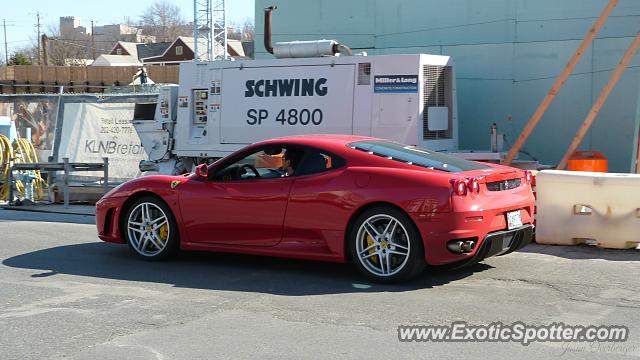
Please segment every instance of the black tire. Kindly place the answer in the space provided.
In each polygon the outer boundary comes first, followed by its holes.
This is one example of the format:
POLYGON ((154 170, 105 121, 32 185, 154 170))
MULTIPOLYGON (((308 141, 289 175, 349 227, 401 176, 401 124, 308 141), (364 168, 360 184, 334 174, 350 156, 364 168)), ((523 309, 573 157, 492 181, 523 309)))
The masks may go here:
MULTIPOLYGON (((359 215, 349 230, 348 241, 348 248, 351 259, 359 271, 370 280, 381 283, 398 283, 410 280, 422 273, 426 265, 423 242, 419 232, 413 222, 405 212, 390 206, 376 206, 365 211, 359 215), (381 243, 376 248, 366 252, 373 258, 377 257, 380 266, 382 266, 384 255, 371 255, 373 251, 381 251, 380 247, 389 251, 384 259, 391 257, 389 261, 394 262, 402 262, 396 269, 385 274, 374 273, 373 259, 361 259, 358 253, 363 252, 364 240, 368 241, 367 248, 375 245, 371 236, 361 232, 361 228, 366 221, 383 221, 389 217, 396 220, 402 227, 397 231, 404 231, 404 235, 398 232, 394 232, 399 238, 396 243, 407 247, 408 255, 401 261, 397 255, 389 253, 394 249, 393 241, 381 243), (362 244, 358 249, 358 242, 362 244)), ((389 269, 389 262, 386 267, 389 269)), ((385 268, 380 270, 384 272, 385 268)))
POLYGON ((132 204, 128 208, 122 220, 122 227, 125 238, 129 247, 134 254, 140 258, 150 261, 158 261, 168 259, 176 256, 179 251, 179 236, 177 223, 171 209, 161 200, 154 196, 146 196, 138 199, 132 204), (136 243, 140 245, 142 241, 137 241, 133 237, 137 231, 133 230, 129 230, 129 224, 130 220, 138 220, 131 218, 133 212, 140 208, 144 204, 148 204, 151 209, 152 213, 159 214, 158 209, 160 209, 166 218, 166 222, 168 229, 166 239, 164 242, 164 247, 159 251, 153 244, 149 244, 143 247, 143 250, 147 248, 156 248, 156 251, 151 251, 146 254, 137 247, 136 243))

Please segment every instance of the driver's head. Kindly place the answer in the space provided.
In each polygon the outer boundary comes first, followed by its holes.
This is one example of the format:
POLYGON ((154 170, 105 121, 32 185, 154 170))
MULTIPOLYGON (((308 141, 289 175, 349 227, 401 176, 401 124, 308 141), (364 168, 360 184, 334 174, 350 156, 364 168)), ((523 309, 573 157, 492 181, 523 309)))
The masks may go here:
POLYGON ((284 165, 286 172, 287 170, 288 175, 292 175, 295 170, 298 166, 302 157, 303 153, 301 150, 291 149, 287 149, 284 155, 284 165))

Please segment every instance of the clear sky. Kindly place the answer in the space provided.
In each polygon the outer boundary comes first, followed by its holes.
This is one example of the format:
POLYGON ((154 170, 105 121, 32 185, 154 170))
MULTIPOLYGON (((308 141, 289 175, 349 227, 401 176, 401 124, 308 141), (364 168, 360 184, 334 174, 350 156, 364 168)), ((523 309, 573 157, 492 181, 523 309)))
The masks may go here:
MULTIPOLYGON (((103 25, 120 23, 128 16, 134 23, 138 21, 139 15, 155 0, 95 0, 91 1, 57 0, 0 0, 0 54, 4 60, 4 41, 1 19, 7 19, 7 39, 10 55, 13 50, 34 44, 37 37, 36 26, 36 12, 41 12, 41 22, 43 32, 53 26, 57 27, 60 16, 76 16, 81 18, 81 26, 90 27, 90 23, 93 19, 96 25, 103 25)), ((255 0, 226 0, 227 12, 227 21, 240 25, 248 18, 253 21, 255 0)), ((193 0, 166 0, 169 2, 179 6, 186 21, 193 21, 193 0)))

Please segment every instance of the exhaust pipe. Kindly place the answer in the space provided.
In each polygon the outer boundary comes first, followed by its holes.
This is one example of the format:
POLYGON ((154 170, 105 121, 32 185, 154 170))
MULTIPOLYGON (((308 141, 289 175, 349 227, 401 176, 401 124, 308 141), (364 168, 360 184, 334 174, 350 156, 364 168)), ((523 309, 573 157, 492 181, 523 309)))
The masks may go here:
POLYGON ((275 6, 270 6, 264 9, 264 46, 267 52, 273 54, 272 39, 272 11, 278 8, 275 6))
POLYGON ((463 242, 461 241, 457 241, 455 242, 451 242, 447 245, 449 250, 456 253, 462 253, 462 248, 463 242))
POLYGON ((467 253, 472 252, 475 248, 475 241, 452 241, 454 242, 449 242, 447 246, 449 250, 455 253, 467 253))
POLYGON ((277 9, 277 6, 269 6, 264 9, 264 46, 266 51, 278 58, 303 58, 310 57, 333 56, 339 53, 342 55, 352 56, 352 51, 348 46, 341 44, 334 40, 295 41, 287 42, 280 42, 275 44, 275 50, 272 41, 272 12, 277 9))
POLYGON ((468 252, 472 252, 475 247, 475 242, 473 241, 464 241, 461 248, 463 252, 467 253, 468 252))

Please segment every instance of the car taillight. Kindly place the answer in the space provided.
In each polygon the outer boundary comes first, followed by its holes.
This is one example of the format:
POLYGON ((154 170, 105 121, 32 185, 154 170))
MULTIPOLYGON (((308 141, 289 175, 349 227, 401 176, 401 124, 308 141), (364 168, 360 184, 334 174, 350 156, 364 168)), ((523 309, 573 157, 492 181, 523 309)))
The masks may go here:
POLYGON ((460 196, 464 196, 468 193, 479 193, 480 188, 478 179, 474 178, 470 178, 466 179, 455 179, 451 180, 452 188, 453 186, 453 191, 456 195, 460 196))
POLYGON ((467 194, 467 185, 465 180, 456 180, 454 181, 453 182, 453 190, 455 194, 459 196, 463 196, 467 194))
POLYGON ((531 172, 531 171, 526 170, 524 173, 525 177, 525 180, 527 184, 529 184, 534 185, 532 184, 533 180, 533 176, 531 172))
POLYGON ((480 188, 478 180, 475 178, 469 178, 471 179, 467 179, 467 186, 470 192, 473 193, 478 193, 480 188))

